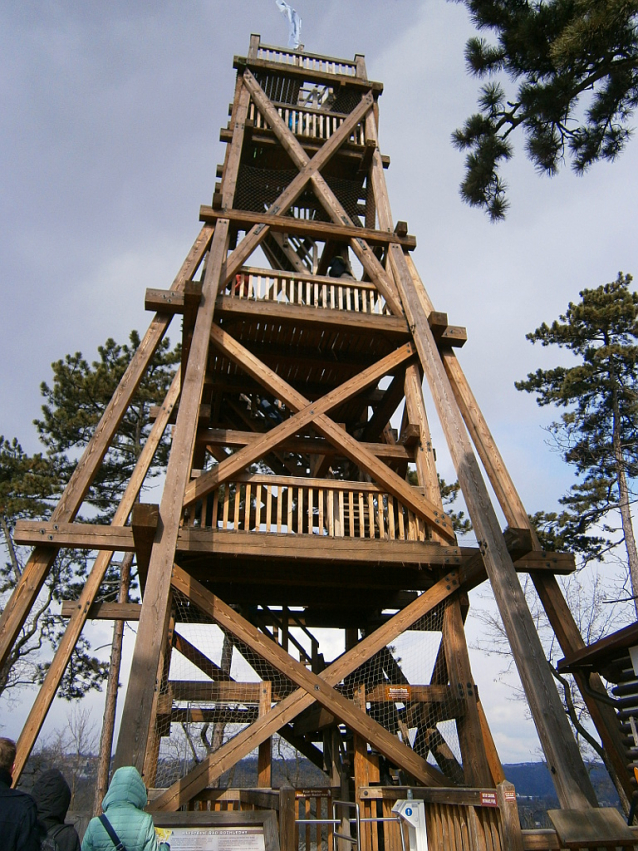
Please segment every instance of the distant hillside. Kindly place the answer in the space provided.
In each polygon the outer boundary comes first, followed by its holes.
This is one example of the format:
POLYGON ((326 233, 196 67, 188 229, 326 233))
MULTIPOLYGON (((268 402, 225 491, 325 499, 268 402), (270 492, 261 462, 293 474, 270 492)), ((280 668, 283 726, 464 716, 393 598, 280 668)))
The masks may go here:
MULTIPOLYGON (((510 764, 503 766, 507 780, 514 784, 518 797, 538 797, 557 804, 556 796, 549 769, 545 763, 536 762, 532 763, 510 764)), ((602 764, 595 764, 589 767, 590 776, 600 804, 606 806, 617 806, 619 802, 617 793, 602 764)))

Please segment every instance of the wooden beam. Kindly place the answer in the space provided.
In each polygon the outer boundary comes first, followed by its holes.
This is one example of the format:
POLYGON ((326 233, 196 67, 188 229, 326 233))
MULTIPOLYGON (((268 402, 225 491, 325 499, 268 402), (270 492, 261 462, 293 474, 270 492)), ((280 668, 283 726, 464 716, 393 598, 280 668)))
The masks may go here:
POLYGON ((141 590, 143 595, 148 574, 148 570, 153 544, 159 522, 159 505, 136 502, 134 506, 131 517, 131 526, 135 549, 141 590))
MULTIPOLYGON (((70 615, 70 620, 62 637, 24 726, 18 742, 13 777, 17 782, 37 738, 71 657, 112 558, 114 552, 109 550, 98 555, 70 615)), ((163 404, 160 415, 152 427, 118 507, 113 517, 113 524, 123 524, 127 519, 134 505, 180 392, 180 376, 179 369, 173 380, 163 404)))
MULTIPOLYGON (((86 614, 86 620, 113 620, 138 621, 140 616, 141 608, 141 604, 137 603, 113 603, 100 602, 91 604, 86 614)), ((65 600, 62 604, 60 616, 64 618, 71 618, 77 610, 78 606, 78 601, 65 600)))
POLYGON ((299 686, 353 730, 361 735, 393 763, 401 767, 425 785, 444 785, 444 778, 409 748, 339 693, 322 678, 314 674, 223 602, 220 598, 210 592, 175 565, 173 572, 173 585, 178 588, 200 609, 216 620, 220 627, 229 631, 275 668, 299 686))
POLYGON ((453 692, 464 699, 467 711, 457 721, 457 729, 461 751, 465 785, 478 787, 490 785, 492 780, 483 739, 477 704, 478 696, 471 669, 463 625, 459 599, 457 595, 446 602, 443 618, 443 628, 442 639, 450 685, 453 692))
MULTIPOLYGON (((113 437, 146 370, 169 326, 172 316, 168 314, 157 314, 151 322, 145 335, 135 353, 72 475, 61 499, 50 518, 54 521, 69 522, 74 518, 109 446, 113 437)), ((57 553, 54 548, 46 547, 34 551, 0 617, 0 667, 4 664, 40 590, 57 553)), ((201 231, 173 283, 173 289, 183 290, 186 281, 192 278, 198 268, 211 240, 213 228, 205 225, 201 231)))
MULTIPOLYGON (((340 448, 346 456, 367 473, 380 485, 430 524, 447 540, 455 540, 451 522, 447 516, 412 488, 408 483, 371 453, 320 410, 321 403, 312 403, 254 356, 251 352, 215 325, 211 331, 211 338, 216 346, 250 375, 264 385, 294 411, 308 411, 316 429, 334 445, 340 448)), ((217 469, 205 475, 211 477, 218 474, 222 465, 218 465, 217 469)), ((187 493, 187 502, 192 501, 191 493, 187 493)), ((325 401, 331 394, 323 399, 325 411, 325 401)), ((223 464, 233 463, 230 459, 223 464)))
POLYGON ((224 681, 232 681, 232 677, 219 666, 214 661, 210 659, 182 635, 174 630, 173 635, 173 647, 176 650, 201 671, 213 680, 217 682, 224 681))
POLYGON ((407 324, 402 317, 343 310, 323 309, 312 306, 285 304, 269 301, 251 301, 222 295, 218 300, 219 315, 230 318, 254 317, 312 328, 316 326, 339 328, 354 333, 362 333, 371 332, 392 339, 406 339, 409 335, 407 324))
MULTIPOLYGON (((197 441, 208 445, 223 446, 229 448, 241 448, 255 442, 259 437, 259 433, 228 429, 200 429, 197 436, 197 441)), ((311 437, 293 437, 280 444, 281 451, 302 454, 336 455, 337 451, 325 438, 311 437)), ((409 461, 413 459, 413 453, 403 445, 391 445, 383 443, 372 443, 361 441, 365 448, 377 456, 387 461, 409 461)))
POLYGON ((301 65, 297 65, 276 63, 265 60, 251 59, 235 56, 233 67, 239 70, 246 68, 254 69, 259 73, 267 72, 292 78, 296 77, 301 81, 313 82, 332 87, 340 88, 341 86, 366 91, 372 90, 377 97, 383 90, 383 84, 379 82, 374 82, 352 76, 335 74, 305 68, 301 65))
POLYGON ((264 225, 273 231, 298 236, 309 236, 315 239, 324 241, 331 239, 351 240, 360 239, 371 245, 385 246, 391 243, 399 244, 411 251, 416 248, 416 239, 412 234, 402 238, 396 234, 355 226, 350 220, 347 225, 316 220, 308 220, 286 216, 274 215, 268 212, 257 213, 241 210, 215 210, 212 206, 201 205, 199 215, 200 221, 212 225, 222 218, 228 218, 232 224, 242 230, 248 231, 255 226, 264 225))
MULTIPOLYGON (((259 440, 239 451, 199 478, 189 483, 185 495, 186 504, 191 503, 210 492, 221 483, 229 479, 254 461, 259 459, 290 437, 300 432, 315 418, 316 414, 332 410, 347 399, 377 383, 380 378, 413 356, 414 350, 411 344, 406 344, 360 373, 323 397, 305 406, 300 411, 266 433, 259 440)), ((212 329, 214 341, 228 341, 233 339, 216 327, 212 329)), ((246 352, 252 362, 260 363, 245 349, 234 341, 232 351, 236 355, 238 351, 246 352)), ((263 384, 263 375, 258 365, 255 377, 263 384)))
MULTIPOLYGON (((298 689, 273 708, 271 712, 237 735, 214 754, 209 756, 187 776, 176 783, 148 805, 151 810, 175 810, 211 783, 229 767, 256 748, 263 741, 313 703, 314 699, 302 689, 298 689)), ((334 686, 379 651, 458 589, 460 580, 468 581, 470 576, 467 571, 449 573, 432 588, 378 629, 340 657, 319 675, 329 684, 334 686)))

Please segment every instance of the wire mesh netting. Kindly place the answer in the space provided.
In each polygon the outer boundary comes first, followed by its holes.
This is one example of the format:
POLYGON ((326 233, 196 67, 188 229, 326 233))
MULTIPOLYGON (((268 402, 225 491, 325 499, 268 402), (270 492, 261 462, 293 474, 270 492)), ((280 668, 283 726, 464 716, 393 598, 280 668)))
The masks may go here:
MULTIPOLYGON (((173 603, 174 623, 171 652, 159 699, 158 726, 161 736, 155 785, 164 788, 186 774, 296 689, 292 680, 228 632, 223 631, 185 597, 175 591, 173 603)), ((386 730, 450 777, 451 782, 462 782, 461 758, 455 720, 462 712, 462 702, 454 698, 447 682, 447 673, 441 639, 442 617, 437 611, 415 625, 346 676, 335 688, 365 711, 386 730)), ((352 745, 352 734, 330 712, 312 713, 311 707, 293 723, 287 736, 273 736, 272 785, 328 786, 331 766, 328 752, 324 758, 325 774, 307 761, 289 741, 305 741, 320 755, 327 737, 337 736, 342 745, 342 758, 352 745)), ((291 657, 319 673, 326 665, 325 659, 341 655, 343 635, 339 630, 321 630, 321 642, 304 624, 303 611, 257 606, 245 613, 266 635, 284 642, 291 657)), ((221 786, 250 787, 257 785, 257 750, 239 755, 236 765, 218 779, 221 786)), ((381 782, 390 783, 402 779, 399 771, 380 757, 381 782)))
MULTIPOLYGON (((257 212, 262 212, 270 207, 299 173, 297 169, 267 169, 242 163, 239 171, 233 205, 236 209, 257 212)), ((366 190, 363 186, 363 179, 353 180, 328 175, 324 178, 355 225, 362 225, 361 217, 365 215, 366 190)), ((312 190, 307 188, 299 197, 288 213, 296 218, 325 222, 330 221, 328 214, 312 190)))

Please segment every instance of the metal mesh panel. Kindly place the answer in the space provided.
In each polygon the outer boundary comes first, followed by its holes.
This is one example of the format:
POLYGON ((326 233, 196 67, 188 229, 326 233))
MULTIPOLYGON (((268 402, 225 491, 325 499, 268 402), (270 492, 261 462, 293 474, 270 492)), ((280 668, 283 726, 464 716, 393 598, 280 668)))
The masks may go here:
MULTIPOLYGON (((267 170, 243 164, 239 171, 234 201, 235 209, 257 212, 262 212, 270 207, 298 174, 298 170, 267 170)), ((327 176, 325 180, 354 223, 358 225, 363 224, 360 217, 364 212, 358 207, 365 199, 365 191, 362 187, 362 182, 327 176)), ((299 198, 289 212, 294 217, 321 221, 331 220, 312 190, 307 189, 299 198)))
POLYGON ((405 744, 449 777, 452 783, 463 782, 461 759, 456 720, 463 713, 463 702, 458 700, 447 683, 447 672, 442 645, 442 618, 440 609, 423 618, 346 678, 345 695, 363 705, 364 699, 368 714, 383 727, 394 734, 405 744))
MULTIPOLYGON (((272 703, 277 703, 296 688, 291 681, 229 633, 225 633, 183 595, 175 591, 173 599, 174 624, 173 647, 167 672, 160 689, 160 706, 158 710, 158 725, 161 737, 155 785, 164 788, 184 776, 209 753, 213 753, 259 717, 261 684, 270 683, 272 703)), ((256 786, 256 772, 256 751, 243 761, 242 769, 224 782, 247 786, 256 786)))

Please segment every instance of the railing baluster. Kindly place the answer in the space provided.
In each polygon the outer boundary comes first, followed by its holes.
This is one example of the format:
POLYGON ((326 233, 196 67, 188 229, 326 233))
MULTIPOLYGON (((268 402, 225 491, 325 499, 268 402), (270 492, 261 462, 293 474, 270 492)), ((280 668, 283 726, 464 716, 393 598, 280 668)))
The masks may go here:
POLYGON ((240 501, 241 503, 241 484, 237 482, 235 490, 235 498, 233 520, 233 528, 236 532, 239 527, 240 501))
POLYGON ((249 482, 245 487, 245 501, 244 524, 244 531, 250 531, 250 523, 251 501, 251 485, 249 482))
POLYGON ((360 490, 358 495, 359 513, 359 538, 365 538, 365 512, 363 494, 360 490))
POLYGON ((266 485, 266 531, 269 532, 271 531, 272 516, 272 485, 266 485))
POLYGON ((354 504, 354 495, 352 491, 349 491, 348 494, 349 518, 349 537, 355 537, 356 532, 355 529, 354 504))
POLYGON ((387 503, 388 517, 388 524, 389 536, 391 540, 395 540, 395 529, 394 506, 394 498, 392 495, 388 495, 387 503))
POLYGON ((399 536, 401 540, 405 540, 404 512, 404 508, 402 504, 398 502, 398 518, 399 536))
POLYGON ((339 534, 340 538, 345 536, 345 528, 344 495, 343 491, 340 490, 338 493, 339 517, 339 526, 340 524, 339 534))
POLYGON ((277 491, 277 533, 281 533, 282 529, 283 500, 283 489, 281 485, 279 485, 277 491))
POLYGON ((218 517, 219 505, 219 490, 215 489, 213 496, 213 502, 211 524, 212 528, 217 528, 218 517))
POLYGON ((334 508, 334 491, 331 489, 327 489, 327 504, 328 526, 328 533, 330 537, 335 537, 334 508))
POLYGON ((303 496, 304 490, 301 486, 297 488, 297 534, 303 534, 303 520, 304 516, 303 509, 303 496))
POLYGON ((261 497, 262 485, 257 483, 255 497, 256 501, 255 524, 255 528, 257 532, 261 531, 261 514, 262 510, 261 497))
POLYGON ((230 483, 226 482, 224 486, 223 518, 223 522, 222 526, 223 530, 228 528, 229 511, 230 497, 230 483))
POLYGON ((324 490, 319 488, 318 495, 319 521, 318 530, 318 534, 323 536, 324 530, 324 490))
POLYGON ((374 501, 372 493, 368 493, 368 508, 369 530, 369 538, 375 538, 375 531, 374 508, 374 501))
POLYGON ((293 531, 292 517, 293 513, 293 487, 289 485, 286 489, 287 497, 287 533, 292 535, 293 531))
POLYGON ((311 487, 308 492, 308 534, 313 534, 314 529, 313 502, 313 488, 311 487))
POLYGON ((416 540, 415 525, 415 518, 414 513, 408 510, 408 540, 416 540))
POLYGON ((383 539, 387 536, 385 534, 384 511, 384 505, 383 494, 379 493, 377 496, 377 511, 378 523, 380 538, 383 539))

